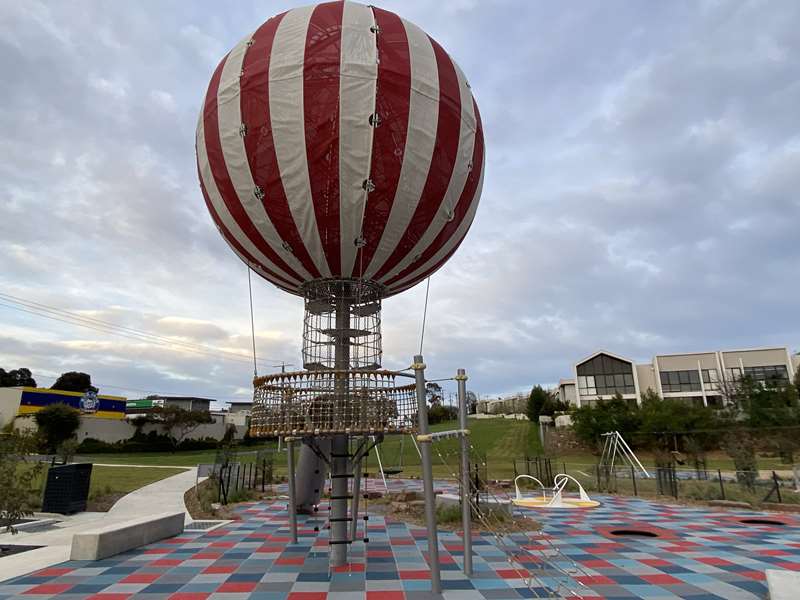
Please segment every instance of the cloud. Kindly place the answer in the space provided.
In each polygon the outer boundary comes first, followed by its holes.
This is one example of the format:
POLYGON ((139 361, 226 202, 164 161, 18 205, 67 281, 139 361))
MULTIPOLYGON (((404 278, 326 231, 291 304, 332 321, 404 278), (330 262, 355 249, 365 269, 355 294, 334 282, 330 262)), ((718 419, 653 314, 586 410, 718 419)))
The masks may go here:
MULTIPOLYGON (((642 360, 661 352, 777 344, 797 347, 800 331, 797 315, 800 205, 800 139, 797 128, 800 5, 792 2, 700 3, 562 5, 461 0, 454 2, 389 2, 384 5, 417 23, 442 43, 466 72, 481 109, 487 138, 487 168, 483 199, 472 230, 459 251, 432 280, 423 350, 432 375, 447 377, 466 367, 471 390, 488 394, 522 390, 569 375, 572 363, 600 347, 642 360)), ((0 6, 0 72, 5 83, 0 127, 0 289, 8 293, 177 341, 172 348, 46 319, 0 305, 0 367, 29 366, 46 383, 49 374, 79 368, 91 372, 95 380, 131 397, 149 390, 227 398, 246 397, 252 375, 249 303, 245 268, 222 241, 207 214, 197 185, 193 145, 197 113, 213 68, 228 49, 267 18, 298 2, 226 6, 152 3, 116 4, 7 3, 0 6), (188 352, 180 342, 213 347, 210 354, 188 352)), ((299 365, 303 303, 256 279, 253 288, 260 373, 283 361, 299 365)), ((419 287, 384 303, 384 365, 405 368, 419 348, 424 289, 419 287)))

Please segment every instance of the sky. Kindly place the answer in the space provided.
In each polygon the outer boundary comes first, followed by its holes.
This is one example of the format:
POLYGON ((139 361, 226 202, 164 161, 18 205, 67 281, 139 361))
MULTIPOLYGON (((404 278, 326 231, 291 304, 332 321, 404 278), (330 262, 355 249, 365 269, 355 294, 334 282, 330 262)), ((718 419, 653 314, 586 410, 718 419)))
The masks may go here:
MULTIPOLYGON (((431 280, 423 349, 430 377, 449 377, 465 367, 470 390, 492 397, 568 378, 575 362, 601 348, 640 361, 662 353, 778 345, 800 349, 800 35, 800 3, 794 1, 552 2, 454 0, 378 2, 417 24, 443 45, 467 74, 483 118, 487 157, 484 187, 475 222, 458 252, 431 280)), ((194 140, 197 115, 214 66, 233 45, 272 15, 299 4, 290 0, 230 3, 153 0, 134 2, 0 0, 0 293, 159 336, 159 344, 24 312, 16 302, 0 296, 0 368, 30 367, 39 385, 49 386, 61 371, 88 371, 102 392, 136 398, 152 393, 205 396, 222 401, 251 398, 252 365, 247 270, 217 233, 204 205, 196 175, 194 140)), ((281 360, 299 369, 303 302, 256 278, 252 280, 258 373, 274 372, 281 360)), ((383 302, 384 367, 405 369, 419 349, 425 284, 383 302)))

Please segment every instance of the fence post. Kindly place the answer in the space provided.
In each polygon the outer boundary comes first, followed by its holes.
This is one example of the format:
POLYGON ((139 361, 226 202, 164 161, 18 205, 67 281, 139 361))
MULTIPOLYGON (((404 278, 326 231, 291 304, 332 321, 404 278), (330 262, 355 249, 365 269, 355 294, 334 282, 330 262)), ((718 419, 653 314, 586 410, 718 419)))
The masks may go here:
POLYGON ((526 473, 529 477, 531 475, 530 464, 530 456, 529 458, 526 454, 525 458, 526 466, 526 473))
POLYGON ((780 489, 779 481, 777 475, 775 471, 773 471, 772 474, 778 501, 778 503, 782 503, 782 499, 780 489))
POLYGON ((634 469, 633 465, 630 465, 631 474, 634 496, 638 496, 636 481, 635 469, 634 469))
POLYGON ((721 469, 718 469, 719 485, 720 485, 721 499, 724 500, 726 499, 724 486, 723 479, 721 473, 721 469))
POLYGON ((597 464, 595 469, 596 471, 597 487, 598 491, 603 491, 601 490, 600 479, 600 466, 601 465, 597 464))

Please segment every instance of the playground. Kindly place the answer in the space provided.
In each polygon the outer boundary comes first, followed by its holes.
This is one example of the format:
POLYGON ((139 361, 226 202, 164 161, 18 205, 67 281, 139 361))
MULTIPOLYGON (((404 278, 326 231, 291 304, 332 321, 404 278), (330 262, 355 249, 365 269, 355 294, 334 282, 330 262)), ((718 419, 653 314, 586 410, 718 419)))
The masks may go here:
MULTIPOLYGON (((543 510, 518 508, 519 513, 536 519, 542 530, 505 536, 486 533, 472 535, 472 576, 464 575, 464 545, 460 531, 439 531, 439 565, 443 598, 493 599, 568 597, 617 599, 692 598, 696 600, 764 598, 766 592, 765 569, 800 570, 800 520, 796 516, 746 511, 723 511, 661 504, 634 498, 598 496, 600 507, 580 510, 543 510)), ((176 537, 99 561, 70 561, 0 584, 0 599, 48 597, 105 600, 135 598, 199 599, 203 598, 297 600, 353 600, 364 597, 391 600, 432 598, 427 530, 371 511, 367 503, 353 544, 346 565, 330 567, 326 503, 313 515, 298 515, 298 542, 293 544, 286 499, 240 504, 235 510, 237 518, 206 531, 187 531, 176 537)), ((422 489, 419 480, 389 479, 392 491, 422 489)), ((455 481, 435 481, 437 492, 458 493, 455 481)), ((366 480, 366 491, 382 488, 381 482, 366 480)), ((278 494, 288 491, 285 484, 277 489, 278 494)))

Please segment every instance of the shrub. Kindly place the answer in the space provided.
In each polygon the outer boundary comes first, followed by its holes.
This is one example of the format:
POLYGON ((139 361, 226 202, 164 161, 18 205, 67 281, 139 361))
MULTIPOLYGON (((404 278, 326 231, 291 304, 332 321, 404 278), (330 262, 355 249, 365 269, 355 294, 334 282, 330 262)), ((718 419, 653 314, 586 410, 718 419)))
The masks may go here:
POLYGON ((58 403, 49 405, 35 413, 34 418, 39 428, 45 451, 55 453, 60 445, 74 435, 80 425, 80 411, 66 404, 58 403))

